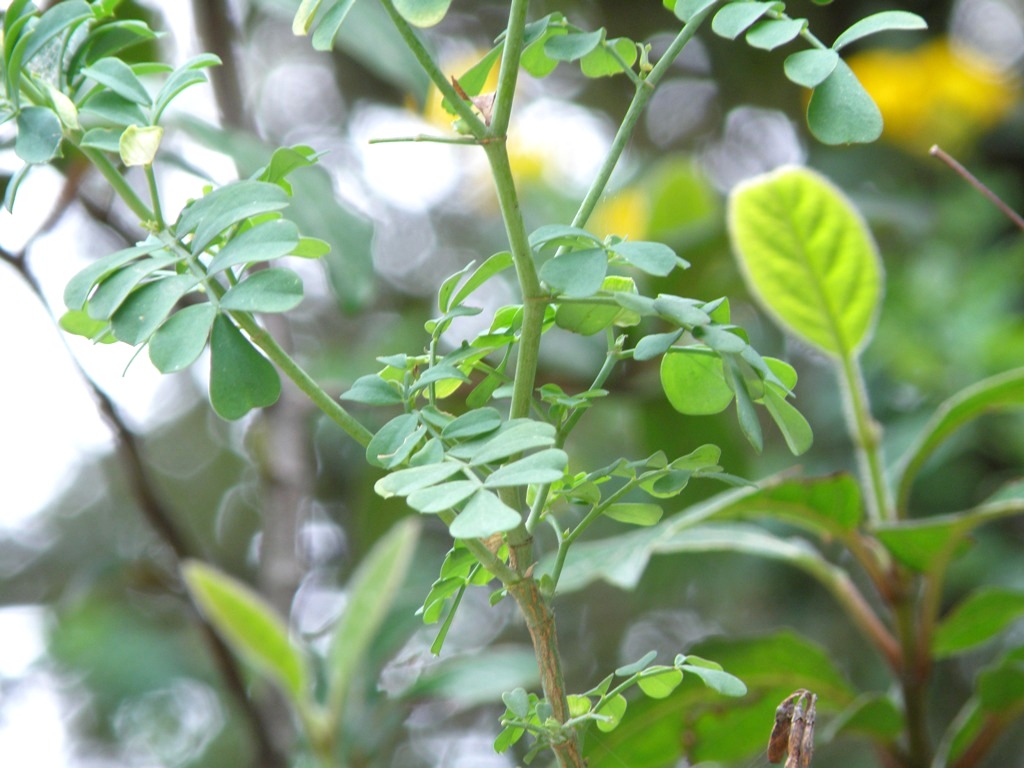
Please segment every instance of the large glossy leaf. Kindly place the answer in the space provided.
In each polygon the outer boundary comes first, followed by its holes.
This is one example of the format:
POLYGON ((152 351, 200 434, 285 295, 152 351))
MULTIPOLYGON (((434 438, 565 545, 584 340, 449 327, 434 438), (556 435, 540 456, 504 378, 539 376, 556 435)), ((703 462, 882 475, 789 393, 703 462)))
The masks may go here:
POLYGON ((933 638, 932 648, 935 655, 941 658, 964 652, 992 638, 1024 614, 1024 592, 997 587, 987 587, 972 593, 945 618, 937 628, 933 638))
POLYGON ((378 633, 401 587, 413 556, 419 533, 418 521, 413 517, 397 524, 376 544, 362 561, 347 585, 345 610, 334 629, 327 661, 328 695, 335 713, 339 712, 348 692, 353 675, 364 663, 366 654, 378 633))
POLYGON ((882 266, 866 223, 847 198, 825 178, 807 169, 789 167, 755 178, 738 186, 730 196, 728 217, 731 240, 748 285, 763 306, 785 329, 833 357, 846 358, 856 354, 869 340, 882 295, 882 266))
POLYGON ((878 107, 847 64, 839 58, 834 69, 812 93, 807 110, 807 123, 812 134, 825 144, 836 145, 872 142, 880 136, 883 128, 883 119, 878 107))
POLYGON ((929 420, 918 437, 901 459, 896 473, 898 508, 905 510, 909 501, 911 487, 921 467, 940 445, 958 429, 979 416, 990 411, 1024 405, 1024 368, 1019 368, 992 377, 971 386, 950 398, 940 406, 929 420))
POLYGON ((163 323, 152 337, 149 344, 149 356, 155 367, 163 373, 170 373, 182 370, 192 364, 199 356, 205 348, 216 313, 215 309, 209 302, 182 308, 163 323))
POLYGON ((211 340, 210 397, 213 408, 221 417, 230 420, 240 419, 252 409, 270 406, 277 401, 281 391, 280 379, 274 366, 257 351, 227 317, 219 314, 214 322, 211 340))
POLYGON ((311 673, 305 653, 290 641, 288 629, 285 623, 265 600, 248 586, 199 561, 187 561, 182 567, 184 579, 192 597, 211 623, 232 649, 279 686, 294 704, 308 701, 311 673))

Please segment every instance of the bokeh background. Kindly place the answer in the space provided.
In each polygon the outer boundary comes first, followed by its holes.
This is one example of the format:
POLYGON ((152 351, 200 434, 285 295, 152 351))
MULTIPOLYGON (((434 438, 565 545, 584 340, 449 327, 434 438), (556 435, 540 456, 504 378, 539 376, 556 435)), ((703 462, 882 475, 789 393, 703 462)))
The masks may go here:
MULTIPOLYGON (((21 189, 14 215, 0 213, 0 325, 6 332, 0 403, 0 764, 41 766, 184 766, 273 765, 273 748, 292 738, 286 714, 261 743, 225 685, 175 575, 175 558, 159 521, 172 520, 183 547, 256 585, 315 644, 345 605, 345 582, 368 549, 405 510, 375 496, 361 450, 290 390, 270 411, 233 425, 217 420, 205 402, 205 368, 160 378, 144 355, 62 339, 46 309, 59 315, 62 285, 82 265, 141 236, 132 218, 76 157, 34 172, 21 189)), ((784 52, 766 53, 702 33, 686 50, 654 99, 590 227, 593 231, 668 242, 694 266, 647 287, 706 300, 725 295, 759 351, 790 359, 799 371, 798 404, 815 429, 815 446, 798 461, 807 474, 853 468, 831 368, 769 324, 750 302, 728 248, 723 219, 723 194, 744 178, 790 162, 825 171, 857 202, 878 239, 888 275, 884 308, 864 363, 873 405, 894 459, 935 405, 963 386, 1024 361, 1024 250, 1019 231, 927 151, 935 143, 956 155, 1019 210, 1024 172, 1024 119, 1018 86, 1024 52, 1024 2, 1013 0, 883 3, 854 0, 823 7, 797 0, 788 8, 826 42, 867 13, 898 7, 924 15, 929 32, 868 38, 848 60, 884 111, 886 134, 871 147, 826 148, 811 140, 801 119, 807 96, 782 75, 784 52)), ((472 148, 423 143, 369 144, 371 139, 448 131, 449 119, 375 2, 357 3, 331 54, 319 54, 289 30, 296 3, 285 0, 122 2, 123 15, 142 17, 167 35, 132 54, 180 62, 201 51, 215 51, 226 63, 180 100, 158 169, 169 209, 179 206, 208 180, 223 182, 259 168, 277 145, 308 144, 326 153, 317 169, 296 173, 293 215, 305 233, 329 240, 334 251, 319 264, 301 264, 308 298, 273 329, 326 387, 339 394, 383 354, 421 351, 442 278, 505 247, 483 155, 472 148)), ((444 529, 428 526, 400 599, 365 668, 351 717, 354 766, 512 766, 516 755, 493 755, 500 691, 537 685, 528 641, 507 600, 491 609, 485 589, 469 593, 440 659, 428 652, 435 632, 413 616, 449 545, 444 529)), ((569 688, 581 691, 653 647, 665 658, 705 641, 790 628, 822 645, 838 668, 860 687, 886 686, 878 660, 820 588, 781 566, 732 555, 655 558, 634 594, 599 585, 557 603, 569 688)), ((566 64, 542 81, 523 76, 510 138, 528 227, 570 220, 632 94, 625 78, 586 80, 566 64)), ((587 413, 574 448, 581 466, 600 466, 620 455, 682 454, 707 441, 721 445, 726 471, 756 479, 795 465, 777 434, 754 456, 731 417, 682 418, 660 396, 656 364, 627 365, 608 385, 614 394, 587 413)), ((981 419, 931 463, 916 492, 914 508, 922 516, 964 509, 1020 474, 1024 437, 1019 418, 981 419)), ((531 3, 533 18, 559 9, 577 25, 650 42, 656 56, 679 24, 656 0, 531 3)), ((504 2, 456 0, 444 24, 424 33, 448 72, 463 72, 503 28, 504 2)), ((1013 521, 984 530, 951 577, 949 600, 979 582, 1024 586, 1024 525, 1013 521)), ((542 378, 573 392, 587 387, 604 353, 602 340, 551 334, 542 348, 542 378)), ((933 700, 936 723, 949 721, 975 670, 969 661, 943 673, 933 700)), ((875 765, 866 744, 846 741, 818 747, 821 764, 842 768, 875 765)), ((1010 736, 991 758, 991 766, 1020 765, 1021 739, 1010 736)), ((9 127, 0 127, 2 184, 17 167, 9 127)), ((720 489, 697 483, 665 510, 670 515, 720 489)), ((513 287, 492 282, 481 296, 494 307, 514 300, 513 287)), ((764 765, 764 757, 747 755, 735 765, 764 765)), ((611 522, 595 536, 622 530, 611 522)))

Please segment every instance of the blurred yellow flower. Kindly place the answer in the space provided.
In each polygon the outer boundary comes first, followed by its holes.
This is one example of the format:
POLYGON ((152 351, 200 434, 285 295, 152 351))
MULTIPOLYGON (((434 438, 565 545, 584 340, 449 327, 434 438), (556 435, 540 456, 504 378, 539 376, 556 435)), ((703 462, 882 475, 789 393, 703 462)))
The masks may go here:
POLYGON ((612 234, 632 240, 642 240, 646 238, 650 216, 650 207, 648 197, 644 191, 636 187, 627 187, 603 198, 594 210, 586 228, 600 239, 612 234))
POLYGON ((1012 108, 1018 96, 1018 83, 997 71, 981 54, 954 45, 947 38, 938 38, 909 51, 877 49, 854 55, 848 63, 881 110, 885 124, 883 137, 911 152, 926 153, 934 143, 954 151, 967 149, 982 132, 999 122, 1012 108))

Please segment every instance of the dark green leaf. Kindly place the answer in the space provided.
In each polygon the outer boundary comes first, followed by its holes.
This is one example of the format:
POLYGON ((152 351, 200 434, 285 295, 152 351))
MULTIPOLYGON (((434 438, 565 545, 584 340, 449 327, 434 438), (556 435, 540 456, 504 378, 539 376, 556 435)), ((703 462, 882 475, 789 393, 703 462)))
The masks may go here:
POLYGON ((872 142, 882 134, 883 121, 879 109, 847 64, 839 58, 834 71, 813 91, 807 110, 807 123, 812 134, 823 143, 831 145, 872 142))
POLYGON ((276 369, 260 354, 226 316, 218 315, 214 322, 211 343, 210 394, 211 404, 218 415, 229 420, 239 419, 255 408, 267 407, 276 402, 280 395, 281 385, 276 369))
POLYGON ((216 312, 212 304, 204 303, 183 308, 174 314, 162 324, 152 337, 149 344, 149 356, 155 367, 163 373, 170 373, 182 370, 192 364, 206 347, 216 312))
POLYGON ((479 490, 471 498, 449 527, 451 535, 456 539, 485 538, 499 532, 511 530, 520 524, 521 520, 520 514, 506 505, 493 493, 487 490, 479 490))
POLYGON ((254 272, 239 283, 228 290, 220 300, 220 305, 223 309, 250 312, 261 312, 268 313, 288 311, 298 305, 303 297, 303 286, 301 278, 292 270, 283 268, 273 268, 254 272))
POLYGON ((59 155, 63 135, 61 122, 57 114, 49 107, 31 106, 21 110, 17 117, 17 135, 15 141, 15 153, 23 161, 30 164, 46 164, 59 155))

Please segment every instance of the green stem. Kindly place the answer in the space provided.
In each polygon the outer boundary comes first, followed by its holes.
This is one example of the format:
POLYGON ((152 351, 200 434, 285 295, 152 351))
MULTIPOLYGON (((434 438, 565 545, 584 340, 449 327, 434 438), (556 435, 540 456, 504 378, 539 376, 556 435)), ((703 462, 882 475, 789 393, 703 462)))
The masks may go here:
POLYGON ((841 379, 847 419, 855 445, 855 450, 861 482, 864 486, 867 514, 872 523, 894 520, 895 515, 891 493, 884 469, 884 460, 881 442, 881 428, 871 415, 867 392, 858 360, 853 354, 845 354, 841 360, 841 379))
POLYGON ((339 403, 318 385, 301 366, 297 364, 267 331, 259 325, 251 315, 234 311, 231 316, 235 323, 245 331, 251 339, 308 398, 351 437, 365 448, 374 435, 357 420, 339 403))
POLYGON ((166 226, 164 222, 160 201, 159 191, 156 180, 152 164, 145 165, 145 173, 152 203, 152 207, 154 215, 154 220, 157 228, 163 230, 166 226))
POLYGON ((493 136, 502 137, 507 133, 519 70, 524 38, 528 0, 512 0, 509 12, 509 18, 499 73, 491 124, 489 134, 493 136))
POLYGON ((78 147, 82 153, 104 177, 114 190, 143 223, 154 222, 156 218, 154 213, 139 196, 109 159, 101 152, 95 149, 87 147, 78 147))
POLYGON ((714 5, 697 14, 683 27, 636 91, 604 161, 589 189, 573 221, 573 226, 584 227, 600 200, 643 111, 653 95, 658 84, 686 45, 693 37, 704 21, 712 12, 714 5))
POLYGON ((893 607, 902 653, 902 664, 900 670, 900 684, 902 692, 908 744, 908 768, 927 768, 930 761, 930 748, 927 730, 927 685, 929 677, 928 667, 929 657, 920 655, 915 630, 915 614, 913 602, 907 591, 893 607))
POLYGON ((464 121, 470 133, 477 138, 484 138, 487 134, 487 129, 468 103, 461 97, 437 65, 417 34, 395 7, 392 0, 379 0, 391 19, 399 34, 422 68, 443 96, 452 106, 464 121))

